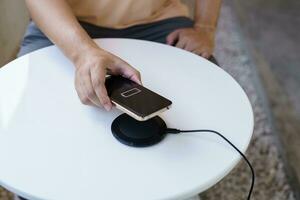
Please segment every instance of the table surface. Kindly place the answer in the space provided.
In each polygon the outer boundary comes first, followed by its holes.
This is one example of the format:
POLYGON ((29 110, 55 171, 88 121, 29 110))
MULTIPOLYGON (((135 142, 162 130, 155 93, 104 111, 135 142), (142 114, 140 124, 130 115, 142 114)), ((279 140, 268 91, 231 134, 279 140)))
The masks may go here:
MULTIPOLYGON (((159 144, 144 148, 135 148, 126 146, 118 142, 112 135, 110 129, 111 123, 121 112, 115 109, 109 113, 102 109, 82 105, 77 96, 74 86, 74 67, 54 45, 34 52, 13 61, 0 69, 0 184, 11 191, 30 199, 76 200, 89 199, 129 199, 133 200, 180 199, 189 197, 208 189, 230 172, 240 159, 238 153, 219 137, 210 133, 191 133, 179 135, 169 135, 159 144)), ((171 109, 160 115, 165 120, 168 127, 183 129, 213 129, 222 133, 244 152, 249 144, 253 130, 253 112, 247 96, 235 80, 223 70, 212 63, 198 56, 180 49, 152 42, 127 39, 102 39, 96 41, 101 47, 121 57, 141 72, 144 86, 172 100, 173 104, 171 109)))

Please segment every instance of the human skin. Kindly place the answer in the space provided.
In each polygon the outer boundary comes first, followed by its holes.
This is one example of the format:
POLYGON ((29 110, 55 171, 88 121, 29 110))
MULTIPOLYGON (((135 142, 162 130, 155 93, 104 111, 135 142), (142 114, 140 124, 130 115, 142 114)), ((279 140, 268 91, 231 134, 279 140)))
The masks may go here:
POLYGON ((88 35, 78 22, 69 5, 65 0, 26 0, 26 4, 29 10, 31 17, 38 26, 47 36, 51 41, 59 47, 62 51, 72 62, 76 68, 75 83, 75 87, 78 95, 82 103, 87 105, 102 106, 107 110, 112 109, 112 104, 107 94, 105 86, 105 79, 106 73, 116 75, 121 75, 132 80, 133 81, 141 84, 141 78, 139 72, 123 60, 116 56, 100 48, 96 44, 88 35))
POLYGON ((186 28, 178 29, 174 31, 167 36, 167 44, 172 45, 185 50, 192 52, 205 58, 209 58, 212 54, 214 49, 215 41, 215 35, 217 23, 220 11, 221 4, 221 0, 195 0, 195 14, 194 19, 195 23, 193 28, 186 28))
MULTIPOLYGON (((108 111, 112 108, 112 104, 107 94, 105 86, 105 74, 121 75, 135 82, 141 84, 141 77, 139 72, 123 60, 99 47, 88 35, 78 22, 66 0, 26 0, 26 4, 30 13, 32 19, 54 44, 56 44, 71 61, 74 65, 76 70, 75 75, 75 86, 78 96, 83 104, 103 107, 108 111)), ((195 4, 195 26, 192 28, 178 29, 171 33, 167 38, 167 43, 192 52, 207 58, 211 55, 214 47, 214 35, 220 8, 221 0, 196 0, 195 4)))

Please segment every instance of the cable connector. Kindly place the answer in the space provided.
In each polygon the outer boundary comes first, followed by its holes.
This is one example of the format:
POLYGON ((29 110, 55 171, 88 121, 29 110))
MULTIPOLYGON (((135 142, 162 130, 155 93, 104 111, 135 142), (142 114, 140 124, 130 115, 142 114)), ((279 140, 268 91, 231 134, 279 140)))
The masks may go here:
POLYGON ((166 133, 174 134, 178 134, 182 131, 181 130, 173 128, 167 128, 166 131, 166 133))

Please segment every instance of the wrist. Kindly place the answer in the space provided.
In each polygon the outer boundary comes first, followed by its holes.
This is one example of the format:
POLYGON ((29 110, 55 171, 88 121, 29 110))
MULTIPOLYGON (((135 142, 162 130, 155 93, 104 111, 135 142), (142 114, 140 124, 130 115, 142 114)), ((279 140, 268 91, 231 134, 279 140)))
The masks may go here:
POLYGON ((91 60, 91 56, 96 55, 100 55, 98 54, 102 52, 104 53, 105 51, 99 47, 92 41, 95 44, 85 44, 80 46, 80 48, 75 48, 73 52, 71 54, 70 59, 74 64, 76 68, 80 66, 83 63, 89 60, 91 60))
POLYGON ((194 25, 194 29, 198 31, 202 31, 211 32, 215 33, 216 29, 217 28, 213 25, 203 24, 199 23, 195 23, 194 25))
POLYGON ((68 35, 69 37, 63 45, 65 48, 61 48, 64 49, 67 57, 75 64, 82 58, 85 56, 90 54, 90 52, 95 52, 95 51, 100 49, 96 43, 84 32, 81 29, 73 31, 68 35))

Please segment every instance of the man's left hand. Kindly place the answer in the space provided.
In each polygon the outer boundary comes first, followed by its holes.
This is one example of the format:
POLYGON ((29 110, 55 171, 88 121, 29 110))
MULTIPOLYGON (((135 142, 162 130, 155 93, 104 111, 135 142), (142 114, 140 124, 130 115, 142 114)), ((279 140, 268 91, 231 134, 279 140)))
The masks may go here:
POLYGON ((198 28, 181 28, 183 29, 178 29, 174 31, 167 36, 167 44, 181 48, 201 56, 207 59, 212 55, 214 48, 215 31, 210 29, 198 28))

